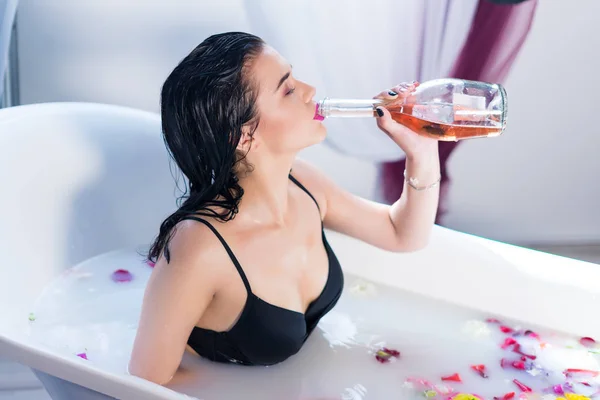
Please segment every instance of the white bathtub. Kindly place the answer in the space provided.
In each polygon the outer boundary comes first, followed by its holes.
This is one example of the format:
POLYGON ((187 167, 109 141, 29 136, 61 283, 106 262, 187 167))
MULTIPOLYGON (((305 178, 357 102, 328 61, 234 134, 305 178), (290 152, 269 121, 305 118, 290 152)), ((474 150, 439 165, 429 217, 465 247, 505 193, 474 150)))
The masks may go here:
MULTIPOLYGON (((41 347, 26 335, 29 312, 45 285, 63 270, 95 255, 119 248, 136 246, 151 241, 162 218, 174 208, 177 194, 160 132, 158 115, 116 106, 76 103, 48 103, 0 110, 0 254, 3 260, 0 275, 0 355, 31 367, 54 399, 99 399, 103 398, 162 399, 185 397, 175 391, 126 375, 116 375, 41 347)), ((579 335, 600 337, 600 321, 589 317, 590 310, 600 309, 600 268, 595 265, 507 245, 436 227, 430 245, 426 250, 411 254, 391 254, 333 233, 328 236, 345 270, 377 282, 386 283, 455 304, 478 308, 488 312, 579 335), (480 300, 473 305, 473 296, 480 300)))

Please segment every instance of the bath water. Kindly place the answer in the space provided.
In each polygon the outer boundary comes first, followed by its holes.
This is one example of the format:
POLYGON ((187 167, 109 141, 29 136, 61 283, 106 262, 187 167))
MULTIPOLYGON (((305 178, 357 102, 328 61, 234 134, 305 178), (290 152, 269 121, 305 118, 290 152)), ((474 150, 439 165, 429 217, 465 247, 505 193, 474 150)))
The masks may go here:
MULTIPOLYGON (((461 393, 475 394, 484 399, 534 398, 555 399, 561 391, 583 394, 591 398, 600 398, 600 379, 594 371, 600 371, 600 348, 592 341, 507 320, 495 321, 493 316, 369 282, 346 273, 344 293, 337 306, 324 318, 298 354, 278 365, 267 367, 252 367, 213 363, 186 352, 180 370, 169 387, 184 394, 201 399, 317 400, 332 399, 356 400, 425 398, 446 399, 461 393)), ((30 316, 30 334, 35 340, 83 363, 92 363, 115 374, 125 374, 136 331, 145 284, 153 271, 136 249, 127 249, 97 256, 67 270, 44 290, 30 316)), ((474 398, 457 396, 461 400, 474 398)))

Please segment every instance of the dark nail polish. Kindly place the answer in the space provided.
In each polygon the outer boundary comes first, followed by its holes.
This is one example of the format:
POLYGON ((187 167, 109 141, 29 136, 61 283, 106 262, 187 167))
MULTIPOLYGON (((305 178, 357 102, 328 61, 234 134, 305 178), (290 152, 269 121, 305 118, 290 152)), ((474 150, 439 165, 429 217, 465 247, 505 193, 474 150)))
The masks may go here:
POLYGON ((398 94, 394 91, 390 90, 389 92, 388 90, 388 94, 392 96, 396 96, 398 94))
POLYGON ((384 116, 384 112, 379 108, 377 108, 376 111, 379 117, 383 117, 384 116))

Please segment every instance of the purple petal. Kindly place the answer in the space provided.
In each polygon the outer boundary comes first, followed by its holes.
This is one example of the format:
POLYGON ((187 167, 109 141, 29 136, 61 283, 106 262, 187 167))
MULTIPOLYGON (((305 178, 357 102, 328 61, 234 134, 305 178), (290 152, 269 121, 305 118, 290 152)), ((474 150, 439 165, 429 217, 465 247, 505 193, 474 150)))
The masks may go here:
POLYGON ((77 354, 77 356, 86 360, 88 360, 86 353, 81 353, 77 354))

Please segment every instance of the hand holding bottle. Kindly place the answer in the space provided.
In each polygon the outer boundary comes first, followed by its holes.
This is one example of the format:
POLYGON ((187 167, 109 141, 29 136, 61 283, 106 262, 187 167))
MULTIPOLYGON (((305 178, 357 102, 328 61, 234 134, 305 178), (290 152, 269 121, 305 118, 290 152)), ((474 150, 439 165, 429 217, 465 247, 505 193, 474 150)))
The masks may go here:
POLYGON ((376 108, 378 116, 377 121, 377 126, 391 138, 404 152, 407 158, 414 158, 437 151, 438 145, 438 141, 430 137, 420 135, 405 125, 395 122, 388 108, 394 108, 403 104, 414 92, 419 85, 418 81, 410 83, 402 83, 393 87, 389 91, 384 91, 373 97, 384 101, 384 103, 376 108))

